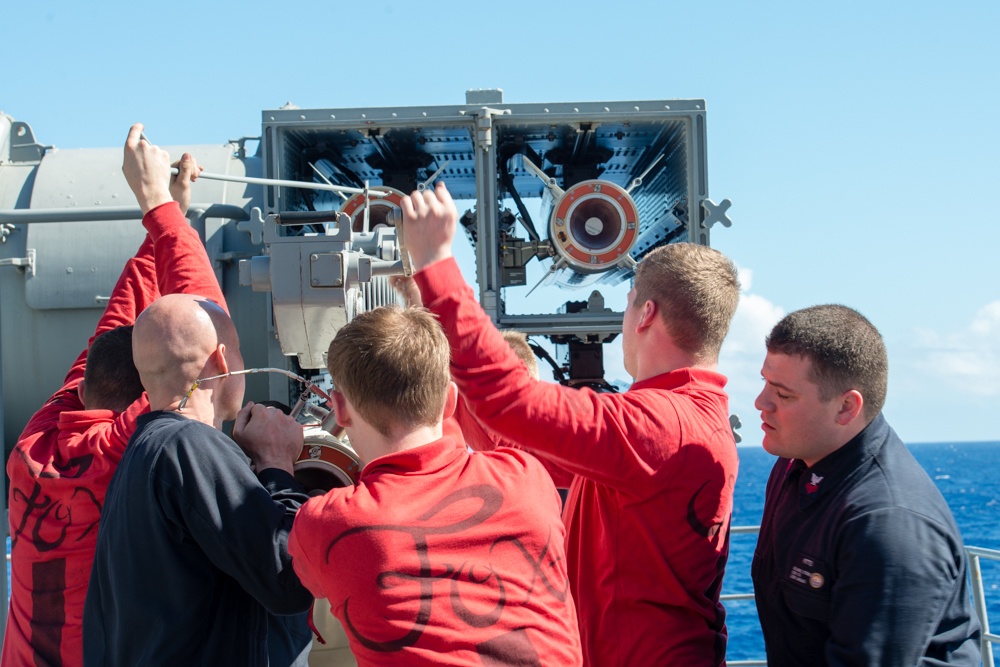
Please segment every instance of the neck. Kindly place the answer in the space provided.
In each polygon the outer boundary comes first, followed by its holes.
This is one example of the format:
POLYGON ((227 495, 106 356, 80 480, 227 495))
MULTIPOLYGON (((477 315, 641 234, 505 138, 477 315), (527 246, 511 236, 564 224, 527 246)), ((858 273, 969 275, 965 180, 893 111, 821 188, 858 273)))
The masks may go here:
POLYGON ((422 426, 415 428, 398 428, 387 436, 383 435, 367 424, 360 423, 346 429, 349 439, 364 465, 379 457, 412 449, 434 442, 442 437, 442 428, 440 422, 434 426, 422 426))
POLYGON ((673 371, 686 368, 693 368, 715 372, 717 368, 717 359, 707 360, 701 359, 692 354, 681 351, 672 345, 664 345, 663 347, 650 349, 644 354, 640 352, 637 362, 637 371, 634 381, 638 382, 644 380, 673 371))
POLYGON ((844 427, 833 444, 831 444, 817 451, 810 452, 807 456, 803 456, 801 460, 810 468, 820 461, 843 447, 850 442, 867 427, 869 423, 859 419, 844 427))
POLYGON ((207 396, 203 394, 199 397, 197 391, 189 398, 181 410, 180 406, 184 396, 174 396, 159 398, 148 392, 151 411, 162 411, 175 413, 185 418, 200 422, 215 428, 221 428, 221 420, 217 419, 214 404, 209 400, 205 400, 207 396))

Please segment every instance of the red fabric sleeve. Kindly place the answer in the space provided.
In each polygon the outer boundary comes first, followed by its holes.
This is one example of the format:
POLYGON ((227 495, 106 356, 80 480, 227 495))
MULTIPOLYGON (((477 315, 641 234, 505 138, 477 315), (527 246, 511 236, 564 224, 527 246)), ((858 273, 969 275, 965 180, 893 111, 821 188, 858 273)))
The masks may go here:
POLYGON ((292 559, 293 568, 303 586, 317 599, 325 598, 327 594, 323 589, 321 576, 322 568, 316 568, 309 559, 307 545, 311 541, 307 536, 317 534, 313 530, 325 531, 329 527, 320 525, 314 526, 305 526, 307 521, 312 521, 313 517, 308 512, 304 513, 300 511, 296 515, 288 540, 288 552, 292 559))
POLYGON ((571 473, 580 474, 612 488, 637 491, 645 487, 660 468, 663 461, 679 447, 679 439, 668 443, 648 435, 680 432, 676 410, 664 410, 664 392, 658 392, 654 402, 635 390, 624 394, 598 394, 587 388, 575 389, 534 379, 482 310, 453 258, 435 263, 414 275, 426 306, 437 315, 448 337, 452 351, 451 373, 476 418, 490 429, 530 451, 536 451, 571 473))
POLYGON ((84 407, 76 389, 84 376, 87 354, 90 345, 98 335, 118 327, 133 324, 139 312, 159 296, 156 280, 153 242, 147 234, 134 257, 128 260, 113 290, 107 305, 87 346, 73 363, 64 379, 63 387, 49 398, 45 405, 36 412, 23 431, 22 438, 49 428, 55 428, 60 413, 64 411, 84 410, 84 407))
MULTIPOLYGON (((135 289, 123 291, 118 319, 124 320, 127 315, 132 319, 121 324, 133 324, 137 315, 162 294, 187 293, 206 297, 228 310, 216 277, 199 236, 181 212, 178 203, 171 201, 148 211, 142 221, 149 234, 147 240, 151 240, 151 252, 147 255, 142 247, 134 260, 142 275, 127 279, 127 285, 135 289)), ((117 465, 135 429, 137 417, 149 410, 148 398, 144 395, 118 416, 105 431, 87 431, 81 444, 86 444, 94 451, 103 450, 117 465)))
MULTIPOLYGON (((162 294, 177 293, 196 294, 211 299, 228 311, 225 300, 200 238, 182 214, 176 202, 169 202, 151 210, 143 217, 143 225, 149 232, 134 257, 127 262, 114 288, 104 312, 88 345, 100 334, 120 326, 132 325, 139 314, 162 294)), ((85 348, 71 367, 63 385, 30 420, 21 437, 55 427, 61 412, 85 409, 76 390, 84 375, 87 353, 85 348)), ((128 410, 118 416, 108 430, 99 429, 85 438, 98 452, 110 446, 119 459, 135 427, 135 419, 149 408, 145 395, 128 410), (112 440, 105 445, 105 435, 112 440)))
MULTIPOLYGON (((470 410, 464 397, 460 395, 453 418, 460 430, 461 436, 472 449, 478 451, 492 451, 499 447, 520 448, 515 442, 506 440, 501 436, 488 430, 475 417, 470 410)), ((552 478, 555 487, 568 488, 572 482, 573 474, 557 465, 542 454, 536 457, 552 478)))
POLYGON ((161 294, 181 293, 200 295, 212 300, 228 312, 228 307, 213 268, 198 233, 191 227, 176 202, 169 202, 149 211, 143 219, 143 224, 149 232, 154 244, 156 278, 161 294))
MULTIPOLYGON (((132 291, 132 324, 137 315, 162 294, 182 293, 203 296, 215 302, 228 312, 228 308, 216 277, 199 236, 182 213, 177 202, 168 202, 149 211, 142 219, 152 241, 152 261, 149 268, 144 254, 142 266, 144 270, 142 288, 132 291)), ((84 441, 93 451, 102 450, 117 464, 135 429, 137 417, 149 410, 148 397, 144 394, 123 412, 103 431, 88 431, 84 436, 84 441)))

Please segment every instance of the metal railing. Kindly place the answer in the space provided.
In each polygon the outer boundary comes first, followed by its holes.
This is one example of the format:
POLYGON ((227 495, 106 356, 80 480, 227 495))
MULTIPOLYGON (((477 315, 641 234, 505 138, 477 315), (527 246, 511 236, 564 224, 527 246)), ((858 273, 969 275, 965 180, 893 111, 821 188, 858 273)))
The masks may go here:
MULTIPOLYGON (((728 667, 753 667, 766 666, 768 662, 764 659, 751 659, 749 660, 727 661, 728 667)), ((738 593, 724 594, 720 595, 720 600, 724 603, 728 601, 747 600, 754 600, 755 596, 752 591, 748 593, 738 593)), ((759 532, 760 526, 734 526, 730 528, 730 535, 755 534, 759 532)))
POLYGON ((981 559, 985 559, 1000 562, 1000 551, 971 546, 967 546, 966 550, 968 557, 974 606, 982 627, 982 634, 981 647, 983 667, 994 667, 994 661, 992 643, 1000 643, 1000 635, 992 634, 989 629, 988 613, 980 563, 981 559))
MULTIPOLYGON (((968 557, 974 607, 982 628, 981 645, 982 667, 995 667, 992 644, 1000 642, 1000 635, 990 632, 985 590, 981 570, 981 559, 1000 562, 1000 551, 967 545, 965 549, 968 557)), ((728 667, 766 667, 766 660, 749 660, 727 661, 728 667)), ((751 600, 755 598, 754 592, 748 593, 720 594, 721 601, 751 600)), ((731 535, 742 534, 755 534, 759 532, 759 526, 735 526, 730 529, 731 535)))

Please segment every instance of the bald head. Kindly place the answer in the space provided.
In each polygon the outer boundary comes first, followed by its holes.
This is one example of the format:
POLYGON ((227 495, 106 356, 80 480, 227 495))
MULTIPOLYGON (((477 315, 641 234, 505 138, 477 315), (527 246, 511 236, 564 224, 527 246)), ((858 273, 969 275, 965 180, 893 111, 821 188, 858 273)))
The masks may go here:
POLYGON ((162 295, 136 319, 133 335, 133 354, 136 368, 155 410, 161 402, 186 394, 196 379, 226 372, 219 357, 225 355, 227 349, 238 356, 238 338, 232 321, 222 308, 201 296, 184 294, 162 295))

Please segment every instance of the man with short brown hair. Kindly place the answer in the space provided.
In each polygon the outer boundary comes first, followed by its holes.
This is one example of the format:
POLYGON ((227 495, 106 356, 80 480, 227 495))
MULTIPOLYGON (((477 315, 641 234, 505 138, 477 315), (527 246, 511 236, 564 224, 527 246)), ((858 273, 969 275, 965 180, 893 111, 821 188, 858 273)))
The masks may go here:
POLYGON ((884 342, 875 327, 857 311, 841 305, 823 305, 792 312, 778 323, 767 338, 767 354, 762 371, 765 385, 755 404, 761 412, 764 449, 778 456, 767 485, 764 513, 752 568, 756 599, 769 665, 979 665, 981 629, 970 606, 966 558, 959 530, 942 495, 880 413, 886 397, 888 364, 884 342))
POLYGON ((511 449, 472 453, 460 439, 443 434, 442 420, 451 415, 459 395, 449 376, 449 346, 435 318, 421 308, 381 308, 360 315, 338 331, 328 351, 328 366, 334 388, 332 399, 338 425, 344 428, 364 467, 355 487, 336 488, 302 506, 293 526, 289 547, 297 574, 316 596, 328 599, 333 613, 342 622, 359 666, 464 664, 564 666, 580 664, 580 639, 568 583, 558 496, 541 464, 529 454, 511 449))
POLYGON ((452 347, 452 374, 477 419, 493 431, 575 474, 564 511, 571 582, 581 629, 586 665, 721 665, 725 659, 725 612, 718 598, 728 550, 737 454, 729 420, 725 377, 715 371, 719 349, 738 301, 739 285, 734 265, 718 251, 687 243, 665 245, 642 259, 624 315, 622 342, 626 369, 636 380, 625 394, 602 394, 535 381, 496 330, 465 283, 451 252, 458 215, 447 189, 442 184, 402 200, 404 230, 424 304, 439 317, 452 347))

